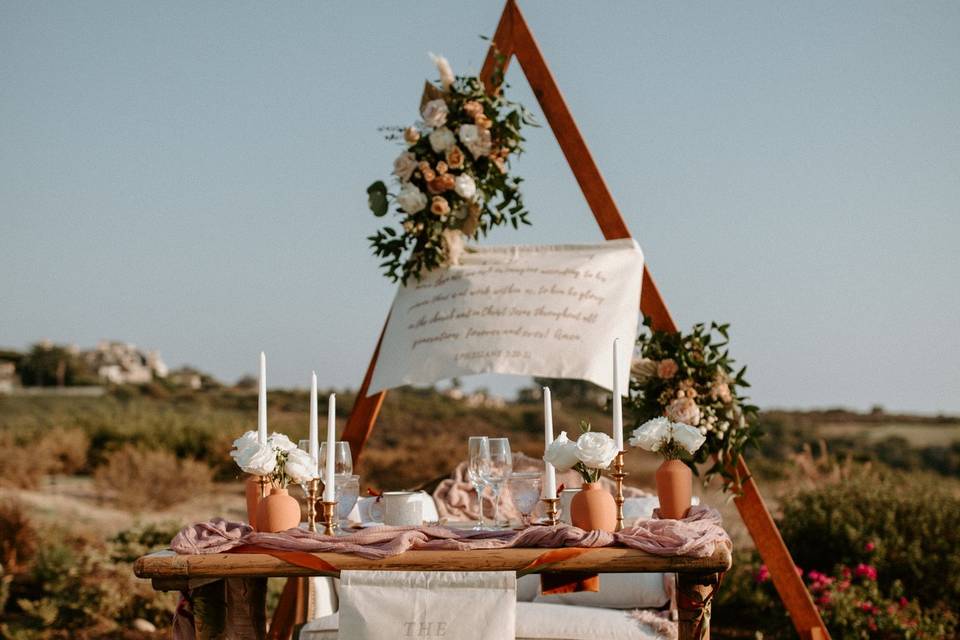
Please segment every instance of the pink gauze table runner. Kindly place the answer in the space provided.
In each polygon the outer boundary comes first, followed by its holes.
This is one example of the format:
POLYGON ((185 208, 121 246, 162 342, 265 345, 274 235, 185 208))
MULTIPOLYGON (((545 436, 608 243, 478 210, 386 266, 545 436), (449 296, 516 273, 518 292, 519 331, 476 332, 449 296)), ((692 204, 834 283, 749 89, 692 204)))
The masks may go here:
POLYGON ((172 539, 171 549, 180 554, 206 554, 227 552, 237 547, 249 545, 280 551, 325 552, 348 553, 371 559, 379 559, 397 555, 409 550, 465 550, 515 548, 543 548, 624 546, 660 556, 708 557, 714 553, 718 544, 732 550, 732 542, 722 526, 719 511, 705 506, 693 506, 688 517, 682 520, 644 519, 619 532, 586 531, 570 525, 532 526, 520 531, 479 531, 454 529, 441 526, 399 527, 375 527, 340 536, 326 536, 301 529, 293 529, 279 533, 256 532, 248 525, 218 518, 184 528, 172 539))

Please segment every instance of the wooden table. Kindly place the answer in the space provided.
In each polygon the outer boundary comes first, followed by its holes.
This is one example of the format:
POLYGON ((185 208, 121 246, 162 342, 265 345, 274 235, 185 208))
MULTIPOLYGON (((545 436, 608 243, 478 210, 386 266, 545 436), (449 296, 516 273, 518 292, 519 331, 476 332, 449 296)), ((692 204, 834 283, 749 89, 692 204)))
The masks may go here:
MULTIPOLYGON (((193 590, 203 605, 194 607, 199 638, 265 638, 265 616, 263 608, 266 577, 338 576, 338 571, 320 571, 299 566, 266 554, 236 554, 178 555, 167 550, 140 557, 133 566, 137 577, 151 579, 156 590, 193 590), (222 618, 211 622, 209 616, 222 618)), ((531 572, 594 572, 599 573, 660 572, 677 574, 677 601, 679 612, 679 639, 686 640, 709 638, 710 602, 723 574, 731 567, 731 554, 722 547, 708 558, 664 557, 622 547, 594 548, 574 557, 534 568, 531 572)), ((510 548, 491 550, 454 551, 411 551, 381 560, 371 560, 348 554, 319 553, 312 554, 340 570, 454 571, 520 571, 550 549, 540 548, 510 548)))

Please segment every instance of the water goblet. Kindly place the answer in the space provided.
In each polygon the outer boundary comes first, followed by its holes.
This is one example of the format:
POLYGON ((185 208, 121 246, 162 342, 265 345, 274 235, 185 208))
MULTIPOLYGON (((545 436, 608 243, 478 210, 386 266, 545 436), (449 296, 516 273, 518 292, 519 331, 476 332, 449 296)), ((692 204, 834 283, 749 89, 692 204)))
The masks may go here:
POLYGON ((337 502, 338 520, 342 523, 339 528, 344 529, 347 523, 349 515, 353 509, 359 497, 359 475, 350 475, 344 474, 335 476, 335 494, 337 502))
MULTIPOLYGON (((334 448, 335 452, 334 457, 334 475, 353 475, 353 466, 351 450, 349 442, 343 441, 337 441, 334 448)), ((327 442, 320 443, 319 454, 319 469, 322 478, 326 468, 326 458, 327 442)))
POLYGON ((508 438, 488 438, 488 445, 490 456, 490 462, 484 475, 484 480, 491 488, 494 499, 494 527, 500 526, 499 510, 502 491, 512 472, 512 455, 508 438))
POLYGON ((523 526, 527 526, 530 520, 530 516, 539 502, 541 489, 541 473, 535 472, 513 472, 510 477, 508 485, 513 503, 521 514, 523 526))
POLYGON ((481 530, 485 529, 485 524, 483 510, 483 491, 486 485, 485 475, 490 463, 489 439, 485 436, 475 436, 468 439, 468 464, 467 475, 477 493, 479 508, 479 521, 472 529, 481 530))

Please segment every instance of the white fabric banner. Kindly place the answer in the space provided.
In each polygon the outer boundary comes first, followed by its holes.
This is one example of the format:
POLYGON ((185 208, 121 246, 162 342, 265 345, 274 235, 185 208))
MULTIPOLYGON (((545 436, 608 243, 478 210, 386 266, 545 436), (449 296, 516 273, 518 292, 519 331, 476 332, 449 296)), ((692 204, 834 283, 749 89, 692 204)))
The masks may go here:
POLYGON ((386 571, 342 571, 340 583, 339 637, 354 640, 376 640, 414 638, 455 638, 459 640, 513 640, 515 636, 516 614, 516 580, 514 572, 408 572, 386 571))
POLYGON ((430 384, 443 379, 481 373, 497 373, 587 380, 607 389, 612 389, 612 346, 615 338, 620 337, 620 381, 628 381, 631 356, 639 325, 639 302, 644 258, 635 240, 626 239, 588 245, 507 246, 478 248, 463 254, 458 265, 430 272, 420 281, 399 288, 393 303, 370 388, 370 393, 408 384, 430 384))

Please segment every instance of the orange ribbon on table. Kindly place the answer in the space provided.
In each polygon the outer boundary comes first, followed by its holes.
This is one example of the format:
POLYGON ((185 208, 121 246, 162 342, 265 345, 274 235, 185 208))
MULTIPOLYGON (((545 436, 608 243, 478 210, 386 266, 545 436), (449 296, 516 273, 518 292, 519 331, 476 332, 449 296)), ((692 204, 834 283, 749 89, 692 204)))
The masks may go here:
MULTIPOLYGON (((556 572, 554 573, 540 573, 542 595, 548 595, 578 592, 599 592, 599 577, 597 573, 581 572, 556 572)), ((588 552, 590 548, 576 547, 556 549, 545 552, 517 572, 519 575, 529 573, 536 568, 574 558, 588 552)))
POLYGON ((270 555, 276 558, 297 566, 326 573, 332 573, 339 574, 340 570, 335 566, 329 563, 313 554, 302 551, 287 551, 270 549, 254 545, 242 545, 229 550, 228 553, 258 554, 263 554, 270 555))

